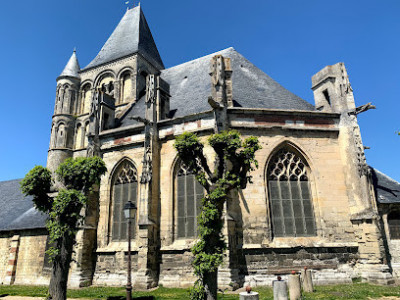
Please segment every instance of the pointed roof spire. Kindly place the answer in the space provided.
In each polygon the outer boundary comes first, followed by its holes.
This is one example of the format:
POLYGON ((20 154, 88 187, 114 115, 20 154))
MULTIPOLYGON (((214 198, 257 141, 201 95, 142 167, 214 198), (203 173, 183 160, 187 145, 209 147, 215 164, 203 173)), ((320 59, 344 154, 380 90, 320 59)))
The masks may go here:
POLYGON ((60 75, 59 77, 65 76, 78 78, 80 77, 78 73, 80 70, 80 68, 78 60, 76 54, 76 48, 74 48, 73 53, 70 58, 64 69, 60 75))
POLYGON ((89 69, 124 57, 136 53, 140 53, 150 62, 159 69, 164 69, 164 65, 160 56, 149 27, 140 6, 135 7, 127 10, 125 14, 119 23, 98 54, 84 69, 89 69))

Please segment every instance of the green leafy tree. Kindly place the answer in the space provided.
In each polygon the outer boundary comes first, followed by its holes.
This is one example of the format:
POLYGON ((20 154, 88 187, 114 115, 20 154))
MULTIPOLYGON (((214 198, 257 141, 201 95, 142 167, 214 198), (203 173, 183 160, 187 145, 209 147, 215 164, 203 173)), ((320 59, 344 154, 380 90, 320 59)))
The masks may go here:
POLYGON ((198 218, 198 240, 192 249, 194 256, 193 266, 194 272, 198 279, 191 291, 191 299, 202 300, 217 300, 217 276, 218 268, 223 261, 223 254, 226 248, 225 242, 222 233, 223 222, 222 217, 224 204, 231 190, 239 188, 244 189, 251 180, 250 171, 259 166, 255 158, 255 152, 261 148, 258 139, 252 136, 242 141, 240 134, 236 131, 224 131, 218 134, 211 135, 208 139, 209 145, 214 149, 216 156, 214 167, 212 172, 203 151, 204 145, 195 134, 186 132, 176 138, 174 146, 184 164, 195 174, 197 179, 206 191, 206 196, 202 199, 201 212, 198 218))
POLYGON ((53 264, 48 297, 54 300, 65 300, 66 298, 68 275, 72 256, 72 252, 79 223, 83 218, 81 212, 87 203, 89 194, 91 193, 94 185, 99 183, 101 177, 106 171, 105 164, 101 158, 97 157, 85 158, 67 159, 56 169, 57 182, 60 187, 56 193, 51 194, 51 187, 55 180, 49 170, 41 166, 35 166, 25 177, 21 182, 21 189, 24 194, 32 196, 35 207, 40 211, 47 213, 49 217, 46 223, 46 227, 49 233, 49 241, 53 246, 47 252, 53 264))

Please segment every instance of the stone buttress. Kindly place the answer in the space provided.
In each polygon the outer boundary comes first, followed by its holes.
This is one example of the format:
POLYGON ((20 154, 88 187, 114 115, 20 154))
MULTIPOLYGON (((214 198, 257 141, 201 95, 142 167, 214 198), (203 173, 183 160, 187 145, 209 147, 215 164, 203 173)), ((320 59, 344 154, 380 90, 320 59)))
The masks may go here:
POLYGON ((341 155, 343 160, 350 211, 350 217, 359 247, 359 259, 356 267, 362 279, 369 282, 383 284, 393 283, 393 279, 385 260, 385 253, 379 216, 369 168, 366 162, 360 130, 357 120, 357 114, 368 109, 369 104, 356 108, 352 89, 344 63, 338 63, 324 68, 312 77, 312 86, 317 110, 340 113, 339 136, 341 155))

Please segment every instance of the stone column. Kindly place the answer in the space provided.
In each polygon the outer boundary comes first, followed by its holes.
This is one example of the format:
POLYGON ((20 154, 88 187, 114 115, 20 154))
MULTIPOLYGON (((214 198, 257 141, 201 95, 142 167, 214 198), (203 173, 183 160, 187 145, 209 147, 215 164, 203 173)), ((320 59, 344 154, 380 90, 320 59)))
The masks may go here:
POLYGON ((147 289, 155 287, 158 285, 158 267, 157 256, 158 250, 156 246, 156 226, 153 224, 139 224, 139 228, 137 237, 138 249, 138 267, 137 271, 136 280, 134 284, 134 287, 142 289, 147 289))
POLYGON ((134 102, 137 102, 139 98, 139 93, 140 91, 138 87, 138 75, 134 73, 132 73, 131 76, 132 85, 131 94, 132 99, 134 99, 134 102))
POLYGON ((285 281, 282 281, 280 277, 278 277, 278 280, 274 280, 272 283, 273 290, 273 294, 274 300, 288 300, 287 291, 287 285, 285 281))
POLYGON ((380 230, 379 229, 379 218, 370 218, 362 217, 358 219, 353 218, 352 223, 356 230, 355 232, 359 246, 359 253, 360 257, 357 266, 356 266, 361 276, 362 281, 377 284, 393 284, 394 280, 389 268, 389 267, 384 260, 384 254, 385 250, 380 230))
POLYGON ((18 235, 14 235, 11 240, 10 248, 9 253, 9 259, 7 268, 6 272, 6 276, 3 283, 6 285, 11 285, 14 283, 16 275, 16 271, 18 255, 20 236, 18 235))
POLYGON ((301 299, 301 291, 300 276, 293 271, 291 275, 288 276, 288 284, 289 290, 290 300, 297 300, 301 299))
POLYGON ((158 213, 159 191, 160 157, 158 137, 156 101, 159 96, 156 89, 157 76, 148 74, 146 86, 147 91, 146 96, 146 106, 145 117, 142 121, 145 125, 144 131, 145 135, 142 172, 140 178, 140 196, 138 209, 139 215, 138 225, 139 229, 137 240, 138 244, 138 268, 135 286, 142 288, 149 288, 157 286, 158 282, 158 271, 159 267, 158 260, 158 252, 159 248, 158 237, 158 213))
POLYGON ((83 92, 84 91, 80 90, 78 96, 79 97, 78 100, 77 110, 76 114, 78 115, 83 114, 84 110, 83 108, 85 99, 83 97, 83 92))
POLYGON ((311 270, 306 267, 301 272, 301 279, 302 281, 303 291, 308 292, 313 292, 313 288, 312 275, 311 270))
POLYGON ((115 80, 114 83, 114 93, 115 105, 118 105, 122 103, 123 101, 122 96, 123 96, 121 92, 121 79, 119 80, 115 80))
POLYGON ((256 292, 241 292, 239 295, 239 300, 258 300, 259 298, 259 294, 256 292))
POLYGON ((85 215, 85 220, 83 225, 79 229, 76 236, 76 244, 74 245, 73 262, 71 263, 70 274, 68 283, 69 287, 85 287, 92 284, 94 267, 94 262, 96 258, 95 248, 97 237, 97 223, 98 215, 97 210, 99 193, 98 193, 97 189, 88 196, 88 203, 84 213, 85 215))

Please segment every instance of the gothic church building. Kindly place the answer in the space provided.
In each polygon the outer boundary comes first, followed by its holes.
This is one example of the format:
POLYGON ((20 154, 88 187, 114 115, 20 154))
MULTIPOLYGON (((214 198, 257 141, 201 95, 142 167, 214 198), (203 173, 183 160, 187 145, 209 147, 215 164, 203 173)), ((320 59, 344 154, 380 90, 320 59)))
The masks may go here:
MULTIPOLYGON (((133 278, 136 286, 146 288, 162 285, 168 287, 186 287, 193 284, 190 249, 196 240, 197 216, 204 191, 177 157, 173 144, 175 137, 186 131, 193 132, 204 140, 221 127, 237 130, 245 137, 253 135, 259 138, 263 148, 255 154, 260 166, 251 173, 253 181, 246 189, 234 192, 225 206, 223 230, 228 248, 218 278, 220 286, 237 288, 246 285, 269 285, 276 275, 284 276, 305 267, 313 269, 314 282, 318 284, 349 283, 355 278, 374 283, 391 284, 400 276, 400 184, 367 165, 356 115, 368 109, 368 105, 357 107, 344 63, 327 66, 312 76, 313 105, 293 94, 259 69, 234 49, 230 48, 166 69, 140 6, 127 11, 96 57, 84 68, 80 68, 75 50, 57 82, 47 166, 53 172, 65 158, 99 154, 105 161, 108 171, 102 178, 98 191, 91 195, 84 222, 78 233, 70 276, 70 286, 107 285, 121 286, 126 282, 127 238, 127 223, 123 216, 123 206, 129 199, 137 205, 137 216, 133 225, 134 237, 132 242, 133 278), (226 111, 226 119, 217 118, 221 111, 226 111)), ((51 267, 45 254, 47 246, 46 216, 36 211, 30 198, 20 195, 19 180, 0 182, 0 284, 48 284, 51 267)), ((205 146, 206 155, 212 162, 214 153, 210 147, 205 146)))

